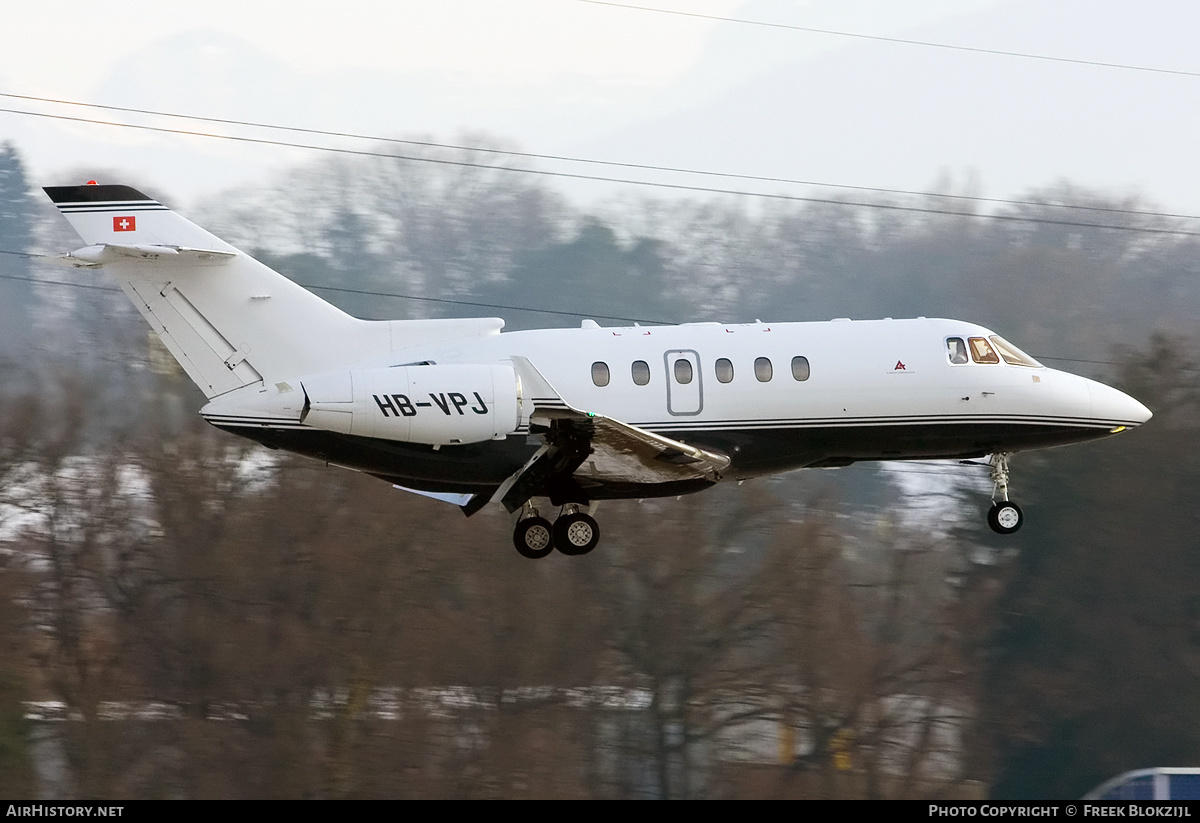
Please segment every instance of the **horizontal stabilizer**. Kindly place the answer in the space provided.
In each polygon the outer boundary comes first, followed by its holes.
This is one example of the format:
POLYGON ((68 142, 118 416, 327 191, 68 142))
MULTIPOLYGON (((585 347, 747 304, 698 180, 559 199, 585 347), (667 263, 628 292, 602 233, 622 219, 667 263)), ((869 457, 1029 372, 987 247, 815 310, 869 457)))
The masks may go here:
POLYGON ((95 268, 111 262, 134 260, 145 260, 149 261, 170 260, 189 263, 222 262, 236 257, 237 253, 232 251, 152 244, 121 245, 117 244, 94 244, 63 255, 44 256, 40 258, 48 262, 80 268, 95 268))
POLYGON ((47 263, 76 268, 87 268, 91 269, 100 268, 103 264, 96 262, 90 262, 75 256, 72 252, 67 254, 51 255, 35 255, 34 259, 47 263))

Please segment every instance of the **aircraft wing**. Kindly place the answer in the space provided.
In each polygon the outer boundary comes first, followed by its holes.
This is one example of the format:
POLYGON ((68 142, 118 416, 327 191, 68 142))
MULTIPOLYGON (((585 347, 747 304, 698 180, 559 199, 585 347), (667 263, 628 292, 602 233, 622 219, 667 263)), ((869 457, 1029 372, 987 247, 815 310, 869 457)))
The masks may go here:
POLYGON ((574 472, 576 477, 590 480, 644 483, 657 483, 688 479, 706 478, 719 479, 719 474, 731 463, 727 456, 695 447, 606 416, 571 409, 566 411, 550 410, 535 413, 532 418, 535 426, 541 420, 558 422, 575 429, 589 440, 592 452, 574 472))
POLYGON ((568 476, 585 495, 589 488, 611 486, 654 486, 681 482, 717 483, 731 459, 725 454, 696 447, 604 415, 575 408, 567 403, 526 357, 512 357, 514 366, 522 382, 522 389, 533 405, 529 421, 531 432, 542 437, 547 443, 525 466, 506 481, 491 499, 501 501, 511 512, 525 503, 534 489, 546 483, 564 485, 568 476))

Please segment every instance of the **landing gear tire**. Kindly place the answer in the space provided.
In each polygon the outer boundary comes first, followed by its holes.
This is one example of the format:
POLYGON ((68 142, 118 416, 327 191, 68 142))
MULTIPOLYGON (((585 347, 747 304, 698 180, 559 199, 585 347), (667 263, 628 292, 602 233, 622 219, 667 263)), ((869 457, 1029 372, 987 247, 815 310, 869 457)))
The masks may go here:
POLYGON ((581 511, 561 515, 555 522, 553 528, 553 543, 560 552, 566 555, 576 556, 587 554, 597 545, 600 537, 599 527, 595 519, 581 511))
POLYGON ((1023 522, 1023 514, 1019 506, 1009 501, 1001 501, 993 504, 988 513, 987 520, 989 527, 998 534, 1011 534, 1019 530, 1023 522))
POLYGON ((513 539, 517 551, 523 556, 530 559, 542 559, 551 553, 555 547, 554 533, 556 529, 547 519, 538 516, 521 519, 516 526, 513 539))

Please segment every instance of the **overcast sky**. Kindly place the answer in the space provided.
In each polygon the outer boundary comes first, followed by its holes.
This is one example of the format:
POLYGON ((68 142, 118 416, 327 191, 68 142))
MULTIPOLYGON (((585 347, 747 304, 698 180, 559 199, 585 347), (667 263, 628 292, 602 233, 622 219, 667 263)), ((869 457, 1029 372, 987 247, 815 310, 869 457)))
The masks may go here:
MULTIPOLYGON (((489 0, 293 2, 132 0, 106 4, 44 0, 11 5, 0 33, 0 92, 333 130, 453 141, 492 140, 531 151, 862 186, 926 190, 944 179, 1001 198, 1064 178, 1120 195, 1140 195, 1167 208, 1200 214, 1200 172, 1193 159, 1200 136, 1200 77, 1025 59, 671 15, 568 0, 489 0)), ((645 0, 638 5, 860 34, 1200 73, 1193 37, 1200 28, 1200 4, 1174 0, 805 0, 645 0)), ((320 155, 308 152, 0 113, 0 138, 16 142, 38 184, 66 183, 78 169, 106 169, 188 200, 261 179, 275 168, 320 155)), ((0 98, 1 107, 177 127, 186 124, 0 98)), ((229 133, 279 138, 278 134, 225 129, 229 133)), ((676 182, 712 185, 712 180, 672 178, 676 182)), ((546 161, 542 168, 580 170, 546 161)), ((781 184, 760 190, 795 191, 781 184)))

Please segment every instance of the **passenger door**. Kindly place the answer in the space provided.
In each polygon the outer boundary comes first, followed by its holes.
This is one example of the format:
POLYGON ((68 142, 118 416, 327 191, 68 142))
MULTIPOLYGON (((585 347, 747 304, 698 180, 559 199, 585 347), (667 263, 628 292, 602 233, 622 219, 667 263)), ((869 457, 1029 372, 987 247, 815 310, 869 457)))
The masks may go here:
POLYGON ((698 415, 703 407, 702 377, 698 353, 693 350, 668 350, 664 356, 666 371, 667 399, 668 413, 679 416, 698 415))

